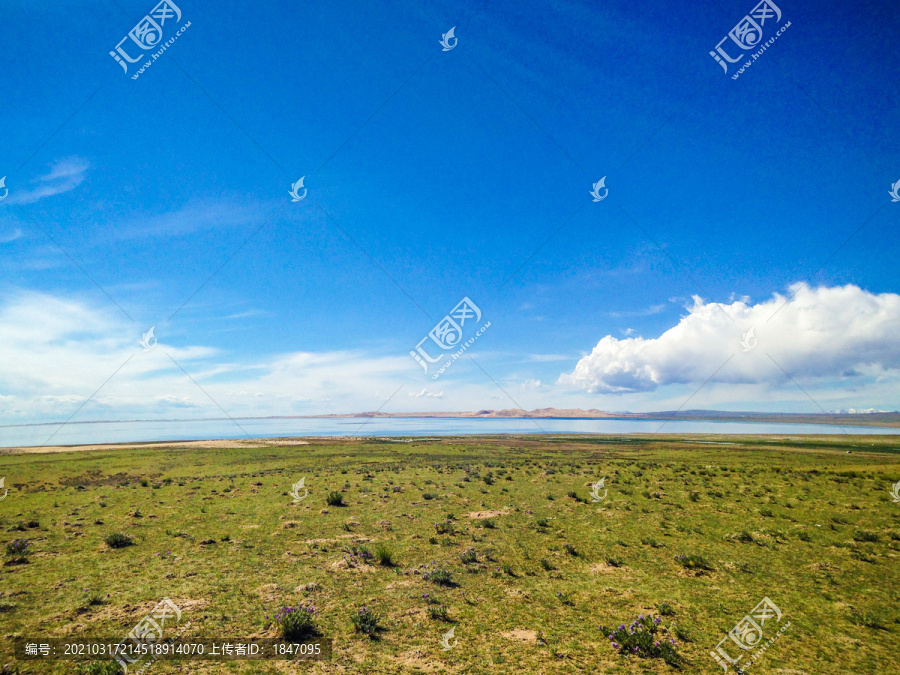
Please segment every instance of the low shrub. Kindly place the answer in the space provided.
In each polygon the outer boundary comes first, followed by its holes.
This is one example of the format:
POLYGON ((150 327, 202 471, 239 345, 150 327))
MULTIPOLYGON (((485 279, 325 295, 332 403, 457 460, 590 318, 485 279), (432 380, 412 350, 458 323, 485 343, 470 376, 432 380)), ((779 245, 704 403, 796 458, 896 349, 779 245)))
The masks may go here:
POLYGON ((643 658, 660 658, 670 666, 677 667, 681 661, 681 656, 676 652, 677 642, 672 638, 667 639, 659 634, 661 621, 660 617, 649 618, 641 615, 627 628, 624 624, 613 630, 601 626, 600 629, 607 633, 613 648, 617 650, 620 655, 633 655, 643 658))

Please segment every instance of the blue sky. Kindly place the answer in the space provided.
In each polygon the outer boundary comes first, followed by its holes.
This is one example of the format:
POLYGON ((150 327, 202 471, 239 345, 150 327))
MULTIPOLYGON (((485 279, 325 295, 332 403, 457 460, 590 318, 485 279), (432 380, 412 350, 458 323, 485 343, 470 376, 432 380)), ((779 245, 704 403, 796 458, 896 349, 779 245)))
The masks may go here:
POLYGON ((763 33, 791 24, 737 80, 708 55, 755 3, 545 3, 447 2, 215 4, 177 3, 183 17, 163 28, 165 41, 191 23, 159 59, 133 80, 140 61, 125 74, 109 54, 154 2, 14 2, 5 3, 0 30, 3 45, 0 170, 10 194, 0 203, 0 417, 6 423, 56 420, 244 415, 526 407, 576 407, 621 410, 704 408, 804 411, 900 408, 896 255, 900 215, 888 192, 900 176, 897 13, 890 4, 778 2, 783 18, 763 33), (436 381, 408 353, 464 296, 473 300, 491 327, 436 381), (744 353, 738 341, 755 325, 760 347, 744 353), (605 175, 608 198, 593 203, 590 186, 605 175), (302 175, 308 194, 294 204, 287 191, 302 175), (144 353, 138 340, 153 325, 158 348, 144 353), (455 25, 456 47, 442 52, 441 35, 455 25), (787 299, 774 324, 767 318, 787 299))

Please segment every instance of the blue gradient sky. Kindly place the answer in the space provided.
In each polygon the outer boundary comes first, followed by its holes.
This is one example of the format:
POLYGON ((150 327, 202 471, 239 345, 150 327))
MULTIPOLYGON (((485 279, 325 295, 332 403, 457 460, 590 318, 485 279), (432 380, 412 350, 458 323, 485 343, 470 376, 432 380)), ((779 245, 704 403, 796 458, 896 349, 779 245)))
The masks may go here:
MULTIPOLYGON (((619 394, 560 381, 603 337, 657 339, 689 316, 696 302, 757 305, 805 280, 813 288, 853 287, 886 301, 887 323, 873 328, 873 356, 849 382, 845 365, 817 374, 792 357, 794 382, 777 373, 707 384, 687 407, 815 411, 840 407, 898 409, 897 348, 876 343, 892 324, 900 209, 886 193, 900 177, 898 13, 892 4, 779 2, 788 30, 736 81, 725 75, 708 53, 755 3, 531 3, 398 1, 383 3, 178 3, 190 28, 136 81, 125 75, 108 53, 154 2, 5 2, 0 38, 5 47, 0 75, 0 170, 11 193, 0 205, 0 339, 1 418, 7 422, 130 417, 317 413, 377 409, 401 386, 384 410, 563 407, 642 410, 675 409, 699 389, 705 378, 691 373, 619 394), (465 295, 477 303, 492 326, 470 351, 479 365, 463 359, 437 382, 425 376, 407 352, 465 295), (145 355, 137 342, 151 325, 161 348, 145 355), (604 175, 610 198, 594 204, 587 191, 604 175), (303 175, 308 198, 292 204, 287 190, 303 175), (443 53, 438 40, 453 25, 459 43, 443 53), (136 348, 140 353, 97 391, 136 348)), ((779 337, 772 336, 768 351, 778 362, 779 337)), ((718 353, 707 358, 710 375, 721 362, 718 353)), ((734 346, 748 327, 734 322, 734 346)))

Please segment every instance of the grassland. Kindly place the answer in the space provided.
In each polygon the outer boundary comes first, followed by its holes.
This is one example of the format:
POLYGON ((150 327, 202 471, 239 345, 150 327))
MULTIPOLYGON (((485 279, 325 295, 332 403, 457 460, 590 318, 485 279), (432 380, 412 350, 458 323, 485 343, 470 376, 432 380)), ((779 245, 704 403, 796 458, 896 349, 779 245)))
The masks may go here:
POLYGON ((30 542, 25 557, 7 553, 0 575, 0 661, 23 673, 79 673, 70 662, 15 662, 10 641, 15 637, 68 636, 120 639, 164 596, 183 609, 184 637, 278 637, 274 614, 283 606, 315 604, 320 633, 335 640, 330 663, 254 662, 155 662, 147 672, 237 673, 722 673, 708 652, 765 596, 777 604, 791 625, 749 672, 807 674, 894 672, 900 623, 900 503, 892 502, 890 485, 900 480, 900 439, 889 437, 560 436, 433 439, 312 440, 306 446, 280 443, 254 448, 143 447, 48 454, 0 454, 0 474, 10 492, 0 504, 0 537, 4 548, 16 538, 30 542), (675 639, 679 662, 669 666, 661 658, 619 655, 601 627, 629 624, 641 615, 661 617, 661 639, 675 639), (372 636, 355 631, 352 617, 364 606, 383 617, 372 636), (605 499, 593 503, 589 486, 605 476, 605 499), (134 544, 112 549, 104 538, 120 531, 134 544), (442 651, 440 637, 453 625, 457 646, 442 651), (296 503, 288 491, 302 477, 307 497, 296 503), (441 585, 434 569, 450 573, 450 585, 441 585), (345 506, 325 504, 336 491, 345 506))

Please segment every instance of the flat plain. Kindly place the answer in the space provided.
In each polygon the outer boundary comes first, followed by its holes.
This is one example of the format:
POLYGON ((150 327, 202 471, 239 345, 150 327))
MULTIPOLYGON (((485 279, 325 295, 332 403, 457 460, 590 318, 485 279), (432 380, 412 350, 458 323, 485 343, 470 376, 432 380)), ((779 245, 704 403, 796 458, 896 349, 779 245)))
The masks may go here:
MULTIPOLYGON (((900 438, 889 436, 563 436, 270 440, 258 443, 158 444, 47 453, 0 450, 0 473, 9 492, 0 503, 0 535, 5 555, 0 578, 0 671, 27 673, 114 673, 113 662, 17 661, 12 640, 49 637, 121 639, 165 597, 181 608, 181 620, 165 630, 188 638, 280 637, 279 609, 315 606, 314 629, 333 641, 333 658, 328 662, 256 661, 156 661, 143 672, 239 673, 722 673, 710 651, 766 597, 782 614, 761 625, 765 650, 747 672, 809 674, 893 672, 900 629, 900 504, 892 499, 891 486, 900 480, 900 438), (609 635, 642 616, 655 627, 654 640, 672 649, 616 650, 609 635)), ((745 665, 754 653, 727 639, 723 649, 745 665)))

